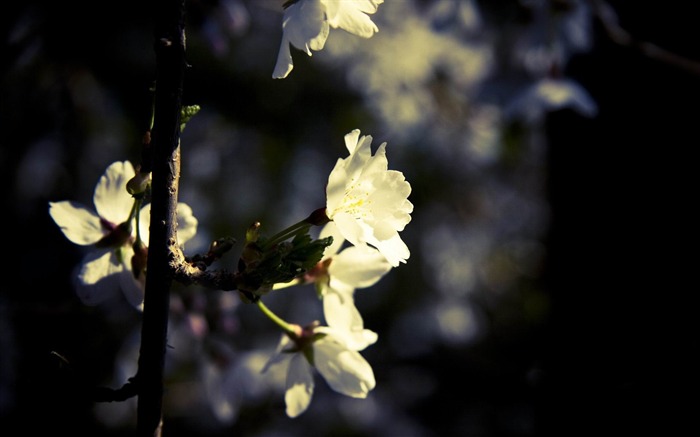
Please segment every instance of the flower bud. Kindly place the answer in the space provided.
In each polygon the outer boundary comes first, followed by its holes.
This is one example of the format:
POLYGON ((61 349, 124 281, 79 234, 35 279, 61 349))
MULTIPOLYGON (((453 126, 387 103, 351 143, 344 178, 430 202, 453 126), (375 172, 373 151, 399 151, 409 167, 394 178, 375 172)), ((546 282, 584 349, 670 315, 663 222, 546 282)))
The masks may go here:
POLYGON ((128 181, 127 186, 127 190, 130 194, 134 196, 142 194, 146 191, 150 184, 151 180, 151 173, 143 173, 138 170, 132 179, 128 181))

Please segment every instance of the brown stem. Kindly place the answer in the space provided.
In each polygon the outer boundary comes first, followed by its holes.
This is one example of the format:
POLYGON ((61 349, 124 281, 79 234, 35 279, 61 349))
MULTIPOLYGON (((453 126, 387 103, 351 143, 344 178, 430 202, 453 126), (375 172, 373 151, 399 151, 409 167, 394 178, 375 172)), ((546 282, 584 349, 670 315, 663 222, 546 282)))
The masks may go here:
POLYGON ((180 164, 180 120, 185 67, 185 28, 184 24, 185 0, 156 0, 154 5, 155 21, 156 86, 154 121, 151 141, 152 161, 152 190, 150 235, 140 354, 138 364, 139 391, 137 413, 137 430, 139 436, 160 436, 162 428, 163 382, 169 308, 169 297, 172 278, 170 267, 172 248, 177 246, 177 220, 176 213, 180 164))
POLYGON ((605 0, 589 0, 595 15, 599 20, 605 30, 608 37, 616 44, 633 49, 650 58, 676 67, 696 75, 700 75, 700 62, 684 57, 656 45, 650 42, 636 39, 626 30, 619 25, 616 14, 612 7, 605 0))

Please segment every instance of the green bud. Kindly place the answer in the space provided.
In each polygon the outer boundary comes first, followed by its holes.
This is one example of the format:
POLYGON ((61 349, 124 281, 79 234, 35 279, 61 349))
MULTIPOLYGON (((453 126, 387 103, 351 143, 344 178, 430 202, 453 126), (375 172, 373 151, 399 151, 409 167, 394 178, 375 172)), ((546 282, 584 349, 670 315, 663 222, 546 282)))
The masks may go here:
POLYGON ((199 105, 192 105, 190 106, 183 106, 181 109, 181 131, 184 130, 186 123, 190 121, 191 118, 198 113, 201 108, 199 105))
POLYGON ((151 173, 142 173, 139 171, 137 171, 135 176, 127 182, 127 191, 133 196, 141 195, 147 190, 150 185, 151 179, 151 173))
POLYGON ((289 282, 298 277, 302 276, 308 271, 314 268, 321 259, 325 250, 332 242, 332 237, 314 240, 306 233, 297 235, 290 241, 281 242, 263 250, 265 246, 265 239, 256 234, 259 227, 254 227, 254 235, 246 235, 247 238, 256 238, 256 242, 249 241, 245 246, 238 263, 238 268, 241 275, 241 279, 238 288, 258 296, 268 293, 272 288, 274 284, 289 282))
POLYGON ((211 243, 209 249, 208 254, 216 258, 220 258, 222 256, 227 252, 232 249, 236 241, 235 239, 228 237, 224 237, 216 240, 211 243))
POLYGON ((254 222, 246 231, 246 242, 255 242, 258 240, 260 232, 261 225, 260 222, 254 222))
POLYGON ((327 215, 325 206, 324 208, 319 208, 312 212, 305 220, 308 223, 315 226, 321 226, 327 224, 330 220, 327 215))

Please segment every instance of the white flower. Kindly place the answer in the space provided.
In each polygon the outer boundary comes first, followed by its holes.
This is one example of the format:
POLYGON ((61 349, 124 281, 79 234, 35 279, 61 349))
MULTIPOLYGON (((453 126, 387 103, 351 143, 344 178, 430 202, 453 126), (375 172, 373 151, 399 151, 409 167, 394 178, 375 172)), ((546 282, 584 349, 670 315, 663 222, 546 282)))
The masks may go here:
POLYGON ((273 365, 284 363, 288 365, 285 398, 287 416, 294 418, 298 416, 308 408, 314 391, 314 381, 313 368, 316 368, 332 389, 337 392, 355 398, 365 398, 376 385, 373 371, 370 365, 359 353, 359 349, 349 347, 345 342, 342 335, 332 328, 312 325, 303 329, 296 340, 292 340, 287 334, 283 334, 275 355, 268 362, 263 369, 263 373, 273 365))
POLYGON ((344 159, 339 159, 329 176, 326 192, 327 196, 326 213, 327 217, 336 224, 341 235, 355 246, 373 245, 385 256, 391 265, 395 267, 409 258, 410 251, 399 235, 411 218, 410 214, 413 210, 413 205, 408 199, 411 189, 402 172, 389 169, 385 151, 386 143, 380 145, 375 155, 371 155, 371 136, 360 136, 360 131, 356 129, 345 135, 345 144, 351 155, 344 159))
POLYGON ((520 117, 529 122, 537 122, 542 120, 547 113, 566 108, 573 110, 584 116, 593 117, 597 114, 598 108, 596 103, 587 91, 579 84, 572 80, 564 78, 552 78, 546 77, 535 82, 517 95, 504 109, 504 115, 507 119, 520 117))
POLYGON ((317 51, 322 50, 329 34, 330 27, 343 29, 350 33, 366 38, 370 37, 379 30, 367 14, 374 14, 383 0, 291 0, 285 3, 286 7, 283 18, 283 35, 274 71, 273 78, 286 78, 293 68, 293 62, 290 49, 290 44, 312 56, 311 50, 317 51))
POLYGON ((376 341, 376 334, 364 328, 363 320, 354 303, 354 296, 355 290, 372 286, 384 276, 392 267, 383 255, 375 249, 367 246, 351 246, 339 251, 345 241, 339 233, 337 227, 333 222, 329 222, 321 232, 319 238, 334 236, 333 244, 327 247, 318 268, 310 272, 311 278, 315 283, 317 290, 323 301, 324 318, 329 327, 336 329, 339 335, 343 335, 346 343, 351 347, 360 349, 376 341))
MULTIPOLYGON (((135 201, 126 188, 127 182, 136 174, 130 161, 114 162, 109 166, 96 185, 93 198, 94 210, 79 203, 71 201, 49 202, 49 213, 69 241, 81 246, 91 246, 91 250, 84 258, 78 270, 76 285, 77 294, 86 305, 97 305, 111 298, 120 288, 129 303, 138 308, 143 304, 143 271, 134 274, 132 262, 142 263, 145 269, 146 246, 136 255, 133 248, 136 232, 133 222, 132 211, 135 201)), ((178 204, 178 211, 181 230, 179 237, 182 244, 196 233, 197 220, 193 217, 191 208, 184 204, 178 204)), ((150 205, 146 205, 140 210, 139 230, 142 241, 148 242, 149 231, 150 205)))

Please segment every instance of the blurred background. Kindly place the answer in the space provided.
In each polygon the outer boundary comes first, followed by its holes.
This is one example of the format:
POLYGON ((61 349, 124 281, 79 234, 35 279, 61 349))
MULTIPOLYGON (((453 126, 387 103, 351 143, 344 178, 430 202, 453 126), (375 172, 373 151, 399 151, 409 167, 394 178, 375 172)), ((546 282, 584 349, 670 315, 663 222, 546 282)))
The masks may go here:
MULTIPOLYGON (((325 181, 336 160, 347 155, 342 136, 356 128, 387 146, 389 168, 402 171, 411 185, 415 212, 403 235, 412 257, 372 287, 355 292, 366 326, 379 334, 379 341, 361 353, 373 367, 378 385, 364 401, 334 393, 318 375, 311 407, 296 420, 284 415, 283 374, 259 375, 280 334, 256 308, 242 303, 236 294, 176 285, 173 291, 165 402, 164 436, 554 436, 651 433, 659 436, 687 426, 693 413, 686 396, 696 387, 692 305, 695 254, 689 226, 697 199, 691 153, 697 145, 697 106, 700 96, 698 26, 687 2, 646 2, 563 0, 387 0, 371 18, 381 30, 367 41, 334 28, 324 49, 311 57, 292 49, 295 68, 286 80, 271 79, 281 37, 282 0, 194 0, 187 2, 188 68, 183 103, 203 108, 183 131, 180 200, 190 205, 199 221, 198 235, 184 247, 186 254, 204 253, 212 240, 228 235, 242 242, 247 225, 258 219, 270 233, 296 222, 324 204, 325 181)), ((75 200, 91 207, 93 188, 106 167, 115 161, 140 159, 141 138, 148 126, 156 60, 152 48, 152 9, 141 2, 9 2, 0 15, 0 172, 4 189, 5 275, 0 294, 0 432, 3 436, 73 432, 104 436, 132 435, 136 402, 93 403, 87 392, 94 386, 121 387, 136 370, 140 315, 121 300, 90 308, 79 301, 71 283, 84 251, 68 241, 48 215, 48 201, 75 200)), ((322 315, 312 287, 270 293, 265 302, 290 322, 307 323, 322 315)), ((233 270, 241 247, 237 246, 215 266, 233 270)))

